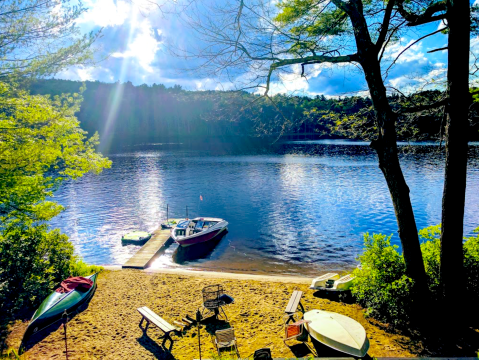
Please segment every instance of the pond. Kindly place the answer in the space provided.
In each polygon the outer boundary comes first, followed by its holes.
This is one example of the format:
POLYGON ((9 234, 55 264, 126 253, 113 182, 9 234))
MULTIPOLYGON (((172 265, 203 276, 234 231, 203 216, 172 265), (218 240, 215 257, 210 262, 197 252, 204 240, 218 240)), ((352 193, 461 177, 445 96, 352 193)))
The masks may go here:
MULTIPOLYGON (((400 245, 392 202, 375 154, 366 143, 328 140, 280 144, 269 150, 236 152, 224 151, 192 150, 180 145, 163 145, 135 147, 110 155, 113 165, 98 176, 88 175, 79 180, 64 183, 53 198, 66 207, 66 211, 52 222, 71 238, 77 252, 88 263, 107 265, 121 265, 140 248, 134 245, 122 246, 121 236, 134 229, 154 231, 165 218, 168 204, 170 218, 185 217, 187 207, 189 217, 208 216, 224 218, 229 222, 229 232, 214 244, 190 252, 180 251, 174 243, 154 262, 153 267, 178 267, 207 270, 300 275, 313 275, 320 272, 348 270, 356 266, 356 257, 362 252, 364 232, 392 235, 392 243, 400 245)), ((409 186, 418 228, 440 223, 444 165, 441 148, 427 143, 407 147, 401 155, 402 168, 409 186)), ((469 236, 479 224, 479 147, 474 143, 470 151, 464 233, 469 236)))

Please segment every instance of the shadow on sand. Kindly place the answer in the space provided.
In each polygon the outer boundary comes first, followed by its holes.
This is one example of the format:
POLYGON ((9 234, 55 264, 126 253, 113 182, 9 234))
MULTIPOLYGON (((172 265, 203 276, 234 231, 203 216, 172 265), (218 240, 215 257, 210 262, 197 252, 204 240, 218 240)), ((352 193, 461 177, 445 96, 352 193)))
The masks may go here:
MULTIPOLYGON (((154 356, 158 359, 167 360, 174 360, 175 358, 170 352, 169 350, 167 350, 162 346, 159 345, 158 342, 149 337, 146 332, 143 332, 143 335, 139 338, 137 339, 138 343, 151 353, 154 356)), ((170 349, 171 350, 172 346, 170 349)))
MULTIPOLYGON (((50 335, 52 333, 58 330, 65 323, 61 317, 60 319, 51 324, 37 333, 28 336, 23 338, 21 344, 19 348, 19 354, 22 354, 27 351, 50 335)), ((72 313, 68 314, 68 321, 70 321, 77 315, 88 308, 90 302, 93 297, 94 292, 91 297, 86 302, 81 305, 75 310, 72 313)), ((68 323, 67 325, 67 337, 68 335, 68 323)))

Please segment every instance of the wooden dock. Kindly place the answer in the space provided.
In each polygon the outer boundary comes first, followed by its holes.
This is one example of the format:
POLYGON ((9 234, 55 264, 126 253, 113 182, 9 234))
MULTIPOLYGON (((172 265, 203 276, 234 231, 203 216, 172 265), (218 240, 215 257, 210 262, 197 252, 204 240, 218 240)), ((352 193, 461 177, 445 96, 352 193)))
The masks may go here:
MULTIPOLYGON (((144 269, 150 266, 157 256, 165 250, 173 241, 170 236, 171 229, 163 229, 160 227, 152 233, 152 237, 143 245, 139 251, 135 254, 124 264, 123 264, 122 268, 127 268, 144 269)), ((177 221, 180 219, 169 219, 170 221, 174 220, 177 221)))

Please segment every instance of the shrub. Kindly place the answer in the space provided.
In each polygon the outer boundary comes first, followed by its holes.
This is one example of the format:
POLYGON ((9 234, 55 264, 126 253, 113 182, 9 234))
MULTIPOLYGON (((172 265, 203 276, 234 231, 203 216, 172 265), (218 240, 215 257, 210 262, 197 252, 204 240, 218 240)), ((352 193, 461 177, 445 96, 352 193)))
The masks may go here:
POLYGON ((351 291, 359 304, 367 308, 367 314, 380 320, 388 322, 394 325, 398 325, 402 322, 407 320, 409 311, 411 304, 410 293, 412 285, 412 279, 406 276, 404 258, 397 252, 397 246, 392 246, 390 243, 391 236, 388 237, 382 234, 373 234, 372 236, 367 233, 364 236, 365 251, 359 258, 362 266, 354 271, 355 281, 351 291))
POLYGON ((81 258, 75 257, 72 261, 70 265, 70 272, 71 276, 85 276, 102 271, 104 267, 94 265, 90 265, 84 262, 81 258))
POLYGON ((464 264, 466 280, 466 296, 470 299, 472 304, 479 302, 479 227, 473 231, 478 235, 471 237, 465 238, 464 249, 464 264))
POLYGON ((60 233, 59 229, 49 230, 48 224, 32 225, 16 222, 8 225, 0 235, 0 308, 5 309, 17 309, 24 307, 38 305, 64 279, 72 274, 85 275, 96 268, 89 267, 75 256, 73 246, 66 235, 60 233))
POLYGON ((424 239, 425 241, 421 243, 421 248, 425 269, 427 279, 426 279, 431 295, 433 299, 438 299, 440 288, 440 240, 441 228, 439 224, 435 226, 431 226, 420 230, 419 233, 420 238, 424 239))
MULTIPOLYGON (((359 258, 362 267, 354 271, 356 278, 351 291, 358 303, 367 308, 367 314, 397 326, 407 318, 411 308, 410 293, 412 289, 412 279, 406 276, 404 259, 397 251, 397 246, 390 246, 390 237, 380 234, 370 236, 367 232, 364 236, 365 244, 365 251, 359 258)), ((427 278, 427 282, 433 302, 439 300, 440 296, 440 239, 441 229, 440 225, 428 227, 419 231, 419 235, 424 241, 420 244, 427 278)), ((466 280, 466 292, 465 296, 473 305, 479 301, 479 227, 475 231, 478 235, 471 237, 465 238, 464 247, 464 269, 466 280)))

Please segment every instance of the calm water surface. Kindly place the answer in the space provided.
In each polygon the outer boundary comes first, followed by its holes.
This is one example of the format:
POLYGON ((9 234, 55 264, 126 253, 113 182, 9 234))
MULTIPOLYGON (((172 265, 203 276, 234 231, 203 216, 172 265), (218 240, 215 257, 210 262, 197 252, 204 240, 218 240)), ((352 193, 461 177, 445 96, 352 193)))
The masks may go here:
MULTIPOLYGON (((52 223, 71 238, 77 251, 87 262, 95 264, 121 265, 140 248, 135 246, 121 246, 121 235, 135 229, 153 231, 166 216, 166 205, 169 204, 170 217, 184 217, 187 205, 190 217, 201 215, 225 218, 230 222, 229 233, 213 246, 181 252, 175 243, 154 262, 153 267, 180 267, 225 271, 242 271, 307 275, 330 270, 338 271, 356 267, 356 258, 362 249, 362 234, 366 232, 392 234, 394 243, 400 245, 392 203, 375 155, 366 143, 334 142, 322 143, 306 142, 279 146, 275 151, 258 154, 227 154, 214 152, 182 150, 181 145, 174 149, 166 149, 160 145, 147 148, 131 148, 125 152, 109 155, 113 166, 98 176, 87 176, 79 180, 66 183, 56 193, 54 198, 68 209, 52 223)), ((440 223, 443 177, 443 157, 435 146, 417 146, 414 152, 401 155, 403 170, 410 188, 414 210, 419 228, 440 223)), ((465 233, 470 234, 479 224, 479 147, 472 147, 469 165, 465 221, 465 233)))

